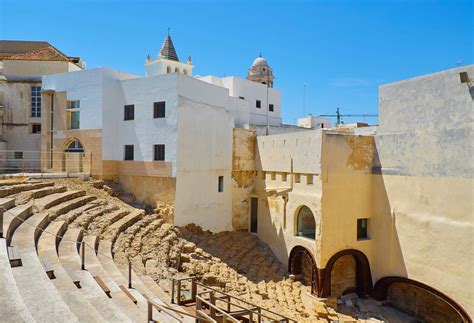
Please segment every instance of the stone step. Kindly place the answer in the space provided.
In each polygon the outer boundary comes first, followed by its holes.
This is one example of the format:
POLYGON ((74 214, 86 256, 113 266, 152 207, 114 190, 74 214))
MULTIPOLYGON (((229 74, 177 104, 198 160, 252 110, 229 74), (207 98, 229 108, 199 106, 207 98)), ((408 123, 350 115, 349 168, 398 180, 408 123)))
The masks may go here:
POLYGON ((4 209, 5 210, 9 209, 15 206, 15 199, 13 198, 0 198, 0 208, 4 209))
POLYGON ((79 243, 82 239, 83 228, 74 228, 67 230, 62 239, 58 249, 60 262, 64 269, 72 272, 80 278, 82 289, 84 291, 86 299, 105 317, 110 321, 125 322, 131 322, 131 321, 112 300, 107 297, 94 279, 90 272, 87 270, 80 270, 81 266, 81 259, 78 252, 79 248, 78 247, 79 243))
POLYGON ((102 200, 98 199, 97 199, 88 203, 83 206, 77 208, 59 216, 56 220, 63 220, 67 222, 68 224, 72 223, 80 216, 85 212, 95 209, 101 206, 106 204, 106 202, 102 200))
POLYGON ((36 321, 41 322, 79 322, 78 318, 73 313, 63 300, 54 285, 48 277, 43 268, 36 252, 36 247, 34 241, 35 226, 39 225, 44 220, 45 214, 36 214, 27 219, 28 223, 21 224, 16 231, 12 239, 12 245, 20 249, 23 266, 12 268, 13 274, 19 290, 25 304, 36 321))
POLYGON ((132 225, 138 221, 144 216, 145 212, 142 210, 137 210, 132 212, 118 221, 109 226, 102 234, 100 238, 104 240, 111 240, 113 245, 118 237, 119 234, 132 225))
POLYGON ((48 211, 50 214, 51 219, 54 219, 59 216, 73 210, 85 205, 88 203, 97 199, 95 196, 85 195, 86 196, 82 196, 68 200, 48 209, 48 211))
MULTIPOLYGON (((98 241, 97 236, 85 236, 83 240, 85 243, 85 257, 86 269, 90 272, 92 276, 100 278, 110 290, 110 295, 112 299, 116 304, 129 318, 131 320, 135 322, 146 321, 146 314, 147 309, 146 305, 142 301, 140 304, 136 305, 126 296, 115 281, 102 266, 96 255, 97 245, 98 241)), ((81 246, 80 252, 82 252, 82 244, 81 246)))
POLYGON ((104 232, 110 225, 120 220, 124 217, 130 213, 130 211, 124 209, 120 209, 116 211, 108 214, 107 216, 94 219, 94 221, 89 225, 88 230, 88 234, 94 235, 98 235, 98 236, 104 232))
POLYGON ((68 189, 64 186, 49 186, 41 188, 32 190, 31 191, 21 192, 18 194, 12 195, 16 197, 17 203, 18 204, 22 204, 26 203, 32 199, 35 199, 44 197, 52 194, 65 192, 68 189))
POLYGON ((6 239, 0 239, 0 302, 1 306, 0 313, 0 322, 34 322, 33 317, 24 303, 15 281, 9 262, 7 251, 6 239))
POLYGON ((10 209, 4 212, 3 225, 3 234, 6 240, 8 246, 10 245, 11 241, 16 229, 23 223, 23 221, 30 217, 33 213, 31 205, 21 205, 10 209))
POLYGON ((4 197, 26 191, 33 190, 41 188, 50 186, 54 186, 54 182, 39 182, 37 183, 25 183, 17 185, 2 187, 0 187, 0 197, 4 197))
POLYGON ((56 236, 62 235, 65 230, 67 223, 63 221, 57 221, 49 224, 46 229, 50 234, 42 233, 38 242, 38 255, 48 260, 49 263, 53 270, 56 277, 52 282, 61 295, 62 299, 66 302, 74 314, 78 317, 81 322, 93 322, 106 321, 106 318, 101 315, 100 312, 95 309, 85 296, 86 292, 82 289, 78 289, 66 271, 62 266, 57 254, 56 241, 56 236))
MULTIPOLYGON (((106 240, 101 240, 99 243, 97 257, 105 271, 107 271, 108 275, 114 280, 116 284, 128 287, 128 268, 124 268, 122 269, 118 268, 112 258, 112 254, 111 250, 112 246, 111 242, 106 240)), ((147 305, 147 298, 152 300, 160 304, 164 304, 179 310, 183 310, 179 305, 172 306, 166 301, 169 297, 161 290, 163 294, 158 296, 151 291, 142 281, 132 269, 132 288, 128 289, 138 301, 139 304, 147 305)), ((180 315, 171 313, 168 315, 158 312, 154 307, 153 319, 162 319, 158 321, 168 321, 172 319, 177 319, 181 320, 184 318, 180 315)), ((153 281, 153 285, 157 284, 153 281)))
POLYGON ((36 199, 34 202, 35 209, 39 210, 39 211, 52 208, 53 207, 66 201, 80 197, 85 195, 87 193, 82 190, 75 190, 73 191, 67 191, 63 193, 55 193, 39 199, 36 199))
POLYGON ((83 228, 87 230, 91 222, 93 222, 95 219, 100 218, 106 214, 108 214, 118 209, 118 207, 114 205, 105 205, 103 206, 95 209, 84 213, 75 220, 74 223, 75 225, 83 228))

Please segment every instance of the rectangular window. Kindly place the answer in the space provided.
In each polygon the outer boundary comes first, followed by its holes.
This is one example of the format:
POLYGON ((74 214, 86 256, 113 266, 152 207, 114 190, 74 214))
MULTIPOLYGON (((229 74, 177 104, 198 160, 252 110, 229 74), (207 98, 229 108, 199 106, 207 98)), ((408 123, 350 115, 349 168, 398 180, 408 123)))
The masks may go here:
POLYGON ((296 174, 294 175, 295 177, 295 183, 300 183, 301 181, 300 174, 296 174))
POLYGON ((124 148, 124 160, 128 160, 129 161, 134 160, 134 145, 125 145, 124 148))
POLYGON ((124 120, 126 121, 130 120, 134 120, 134 105, 125 105, 124 108, 124 120))
POLYGON ((258 198, 254 197, 251 197, 251 207, 250 214, 251 212, 250 221, 250 232, 253 233, 257 233, 258 223, 258 198))
POLYGON ((14 154, 14 159, 23 159, 23 152, 21 151, 15 151, 14 154))
POLYGON ((31 89, 31 117, 41 117, 41 86, 32 86, 31 89))
POLYGON ((364 219, 357 219, 357 240, 369 239, 368 238, 368 226, 369 222, 367 218, 362 218, 364 219))
POLYGON ((287 173, 282 173, 281 176, 281 180, 284 182, 288 181, 287 180, 287 173))
POLYGON ((307 175, 306 178, 307 185, 313 185, 313 175, 307 175))
POLYGON ((276 173, 275 172, 271 172, 271 180, 276 180, 276 173))
POLYGON ((274 110, 274 104, 269 104, 269 111, 273 112, 274 110))
POLYGON ((68 125, 68 129, 80 129, 80 103, 79 99, 74 101, 67 101, 67 108, 68 120, 69 124, 68 125))
POLYGON ((80 112, 78 111, 73 111, 75 112, 70 112, 70 129, 79 129, 80 127, 80 112))
POLYGON ((265 171, 261 171, 261 179, 265 180, 266 178, 266 172, 265 171))
POLYGON ((261 101, 260 100, 256 100, 256 108, 261 108, 261 101))
POLYGON ((246 97, 240 96, 239 95, 239 99, 244 100, 245 98, 246 97))
POLYGON ((218 179, 218 192, 223 192, 224 190, 224 178, 223 176, 219 176, 218 179))
POLYGON ((153 107, 154 118, 165 118, 165 101, 162 101, 158 102, 154 102, 153 107))
POLYGON ((32 124, 31 133, 36 134, 41 133, 41 124, 32 124))
POLYGON ((154 145, 154 160, 157 161, 164 161, 165 159, 165 145, 163 144, 157 144, 159 145, 154 145))

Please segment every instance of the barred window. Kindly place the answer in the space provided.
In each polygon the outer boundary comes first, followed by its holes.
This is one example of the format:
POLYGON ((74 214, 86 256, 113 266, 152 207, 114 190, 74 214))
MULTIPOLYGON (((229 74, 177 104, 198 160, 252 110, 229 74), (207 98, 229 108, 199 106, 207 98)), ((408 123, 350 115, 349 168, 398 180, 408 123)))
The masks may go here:
POLYGON ((41 117, 41 86, 32 86, 31 89, 31 117, 41 117))

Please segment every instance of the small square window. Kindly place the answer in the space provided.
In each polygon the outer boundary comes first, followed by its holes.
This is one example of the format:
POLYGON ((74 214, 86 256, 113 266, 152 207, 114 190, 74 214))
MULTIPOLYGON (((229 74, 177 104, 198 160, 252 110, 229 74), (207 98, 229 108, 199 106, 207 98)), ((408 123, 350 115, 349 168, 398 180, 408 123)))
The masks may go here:
POLYGON ((301 175, 299 174, 295 174, 295 183, 300 183, 301 181, 301 175))
POLYGON ((260 100, 256 100, 256 108, 261 108, 261 101, 260 100))
POLYGON ((245 100, 245 97, 241 96, 239 96, 239 99, 244 100, 245 100))
POLYGON ((306 177, 307 185, 313 185, 313 175, 307 175, 306 177))
POLYGON ((154 118, 165 118, 165 101, 161 101, 159 102, 154 102, 153 109, 154 107, 154 118))
POLYGON ((125 105, 124 108, 124 120, 126 121, 130 120, 134 120, 134 105, 125 105))
POLYGON ((124 148, 124 160, 130 161, 134 160, 134 145, 125 145, 124 148))
POLYGON ((165 159, 165 145, 161 144, 157 144, 159 145, 154 145, 154 160, 157 161, 164 161, 165 159))
POLYGON ((365 218, 361 219, 357 219, 357 240, 362 240, 367 239, 369 238, 368 233, 368 231, 369 219, 365 218))
POLYGON ((21 151, 15 151, 14 154, 14 159, 23 159, 23 152, 21 151))
POLYGON ((271 180, 276 180, 276 173, 275 172, 271 172, 271 180))
POLYGON ((281 180, 284 182, 288 181, 287 180, 287 173, 282 173, 281 176, 281 180))
POLYGON ((41 124, 32 124, 31 131, 31 133, 36 134, 41 133, 41 124))
POLYGON ((223 176, 219 176, 218 179, 218 192, 223 192, 224 190, 224 178, 223 176))
POLYGON ((274 110, 274 104, 269 104, 269 111, 273 112, 274 110))

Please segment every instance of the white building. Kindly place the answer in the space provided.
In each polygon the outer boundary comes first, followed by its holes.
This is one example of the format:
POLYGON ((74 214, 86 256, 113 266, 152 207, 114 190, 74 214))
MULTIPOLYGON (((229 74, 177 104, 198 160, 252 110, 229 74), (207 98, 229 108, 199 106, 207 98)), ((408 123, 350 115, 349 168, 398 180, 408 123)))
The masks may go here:
MULTIPOLYGON (((185 63, 179 61, 171 39, 168 34, 156 60, 148 58, 145 64, 146 76, 133 75, 106 68, 100 68, 46 76, 43 80, 43 104, 44 108, 43 123, 47 129, 42 138, 42 149, 57 152, 79 151, 88 156, 92 154, 90 165, 92 175, 118 179, 141 199, 154 205, 158 200, 175 204, 175 224, 199 223, 203 228, 218 231, 232 229, 231 201, 232 133, 234 127, 241 127, 245 124, 270 125, 281 125, 281 115, 280 92, 263 84, 235 77, 219 78, 211 76, 200 78, 192 77, 193 66, 189 60, 185 63)), ((58 160, 49 160, 46 165, 52 169, 69 170, 71 166, 58 160)))

